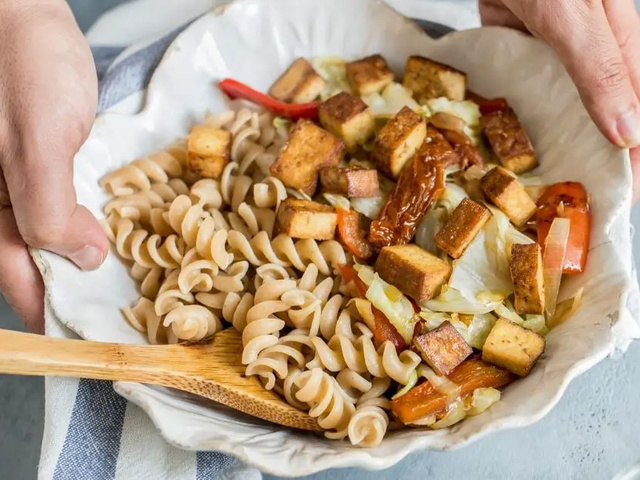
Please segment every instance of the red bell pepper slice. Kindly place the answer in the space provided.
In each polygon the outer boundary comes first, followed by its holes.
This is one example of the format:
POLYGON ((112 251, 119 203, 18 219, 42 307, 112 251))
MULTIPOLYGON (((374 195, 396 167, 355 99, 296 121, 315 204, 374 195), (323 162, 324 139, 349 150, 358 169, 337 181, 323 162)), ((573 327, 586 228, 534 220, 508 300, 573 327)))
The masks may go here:
POLYGON ((562 182, 551 185, 547 188, 538 201, 538 210, 536 216, 538 243, 544 248, 546 238, 549 232, 553 220, 561 214, 570 220, 570 231, 563 263, 563 273, 568 274, 582 273, 586 267, 590 238, 591 215, 589 207, 588 196, 586 190, 582 184, 577 182, 562 182))
POLYGON ((360 224, 360 214, 354 210, 348 210, 337 208, 337 220, 340 237, 346 246, 356 258, 363 260, 370 258, 373 254, 373 248, 367 240, 366 235, 360 224))
POLYGON ((268 95, 258 91, 238 81, 228 78, 218 82, 219 89, 228 96, 233 99, 237 98, 246 100, 264 107, 276 116, 286 117, 292 120, 303 118, 314 120, 318 119, 318 111, 319 101, 301 104, 291 104, 279 101, 268 95))
POLYGON ((508 101, 504 98, 500 98, 488 99, 476 93, 471 91, 467 91, 466 98, 472 101, 477 104, 480 108, 480 112, 484 115, 491 113, 496 111, 503 110, 509 107, 508 101))
MULTIPOLYGON (((372 305, 372 310, 375 320, 375 327, 373 333, 376 340, 381 344, 388 340, 392 342, 398 353, 406 349, 407 345, 404 339, 390 321, 382 312, 372 305)), ((342 275, 346 282, 353 282, 361 298, 366 298, 366 293, 368 289, 366 285, 359 277, 355 269, 349 265, 339 265, 338 267, 342 275)))

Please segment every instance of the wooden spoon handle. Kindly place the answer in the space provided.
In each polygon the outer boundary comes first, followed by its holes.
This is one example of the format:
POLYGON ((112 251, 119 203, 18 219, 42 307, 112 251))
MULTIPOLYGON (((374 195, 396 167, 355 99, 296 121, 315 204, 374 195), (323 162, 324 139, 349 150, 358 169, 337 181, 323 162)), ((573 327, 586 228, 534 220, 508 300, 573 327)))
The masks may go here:
POLYGON ((90 342, 84 340, 62 339, 0 329, 0 373, 78 377, 107 380, 124 380, 151 383, 159 383, 156 379, 166 373, 166 367, 167 345, 159 348, 108 343, 90 342))

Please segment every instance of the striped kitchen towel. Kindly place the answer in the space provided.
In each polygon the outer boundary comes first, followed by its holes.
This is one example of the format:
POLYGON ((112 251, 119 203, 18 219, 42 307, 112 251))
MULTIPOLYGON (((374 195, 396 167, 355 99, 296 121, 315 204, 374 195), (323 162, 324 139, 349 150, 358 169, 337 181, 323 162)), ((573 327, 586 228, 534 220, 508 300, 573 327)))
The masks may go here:
MULTIPOLYGON (((45 378, 45 420, 39 478, 46 480, 81 480, 208 479, 250 480, 263 478, 261 473, 228 456, 215 452, 194 452, 181 450, 169 445, 162 439, 145 413, 116 394, 110 382, 59 378, 45 378)), ((132 94, 145 89, 150 77, 170 43, 186 26, 185 25, 148 44, 127 50, 123 55, 123 48, 103 46, 93 49, 100 80, 99 111, 104 111, 132 94)), ((47 308, 45 322, 47 335, 57 337, 78 338, 60 324, 47 308)), ((450 31, 449 27, 423 20, 418 20, 422 27, 433 36, 440 36, 450 31)))

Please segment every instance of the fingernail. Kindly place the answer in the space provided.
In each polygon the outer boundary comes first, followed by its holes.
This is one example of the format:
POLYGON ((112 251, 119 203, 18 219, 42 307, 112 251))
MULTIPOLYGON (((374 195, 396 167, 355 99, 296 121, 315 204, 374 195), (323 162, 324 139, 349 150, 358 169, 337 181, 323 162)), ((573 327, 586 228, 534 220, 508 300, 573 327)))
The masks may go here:
POLYGON ((623 143, 622 146, 630 148, 636 147, 640 145, 640 112, 636 109, 619 118, 617 122, 617 127, 618 133, 623 143))
POLYGON ((68 258, 76 264, 81 269, 85 271, 91 271, 97 269, 103 262, 105 257, 101 251, 97 248, 92 246, 86 246, 74 253, 67 256, 68 258))

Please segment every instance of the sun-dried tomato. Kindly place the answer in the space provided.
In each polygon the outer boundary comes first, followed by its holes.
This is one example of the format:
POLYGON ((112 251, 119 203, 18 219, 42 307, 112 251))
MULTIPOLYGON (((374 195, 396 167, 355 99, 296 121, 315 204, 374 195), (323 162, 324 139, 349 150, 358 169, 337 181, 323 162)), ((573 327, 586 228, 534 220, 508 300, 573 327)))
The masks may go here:
POLYGON ((395 189, 389 196, 379 215, 377 220, 372 222, 369 237, 369 243, 379 248, 386 246, 407 244, 413 239, 418 225, 432 202, 439 197, 444 188, 444 168, 459 161, 458 156, 442 134, 432 126, 428 126, 427 138, 414 157, 404 168, 399 178, 395 189))

